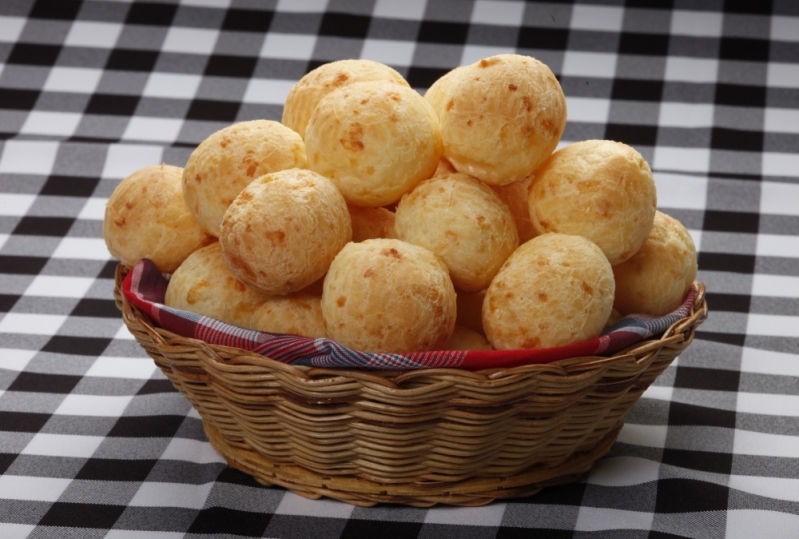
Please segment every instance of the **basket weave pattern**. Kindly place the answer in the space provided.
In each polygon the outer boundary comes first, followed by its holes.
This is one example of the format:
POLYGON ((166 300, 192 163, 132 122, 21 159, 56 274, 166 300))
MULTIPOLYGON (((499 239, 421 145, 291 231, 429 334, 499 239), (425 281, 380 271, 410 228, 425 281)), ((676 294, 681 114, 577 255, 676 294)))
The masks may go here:
POLYGON ((699 283, 692 313, 671 326, 659 339, 646 340, 612 356, 573 358, 546 364, 473 372, 456 369, 435 369, 404 371, 370 371, 292 366, 240 349, 208 344, 158 328, 121 294, 121 282, 128 268, 117 268, 115 296, 127 328, 170 380, 198 411, 211 444, 232 466, 254 476, 260 483, 280 485, 311 499, 326 496, 366 507, 383 501, 424 507, 435 504, 480 505, 498 499, 531 495, 545 487, 575 481, 609 450, 623 424, 623 417, 650 384, 692 342, 696 328, 707 316, 703 285, 699 283))

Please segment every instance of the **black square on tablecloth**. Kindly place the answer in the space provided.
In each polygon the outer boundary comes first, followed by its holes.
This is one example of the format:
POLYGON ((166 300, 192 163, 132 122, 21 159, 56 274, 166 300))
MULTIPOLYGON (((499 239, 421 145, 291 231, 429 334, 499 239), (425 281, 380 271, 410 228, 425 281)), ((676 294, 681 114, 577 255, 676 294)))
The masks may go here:
POLYGON ((627 7, 631 7, 651 9, 659 9, 668 10, 673 9, 674 4, 674 0, 625 0, 624 5, 627 7))
POLYGON ((729 475, 732 470, 733 455, 724 453, 670 448, 666 447, 663 451, 662 463, 683 468, 721 474, 729 475))
MULTIPOLYGON (((714 310, 729 312, 733 312, 748 313, 751 305, 751 295, 713 292, 706 292, 706 300, 709 305, 712 305, 714 310)), ((703 270, 710 269, 701 266, 703 270)))
POLYGON ((19 221, 12 234, 21 235, 48 236, 56 236, 61 237, 66 236, 75 221, 75 218, 57 217, 25 216, 19 221))
POLYGON ((15 110, 32 110, 40 94, 40 91, 18 89, 0 88, 0 103, 2 103, 3 108, 15 110))
POLYGON ((657 126, 644 125, 638 124, 622 124, 610 123, 606 126, 605 139, 624 143, 633 146, 655 146, 657 139, 658 130, 657 126))
POLYGON ((50 414, 26 412, 22 412, 0 411, 0 431, 6 432, 35 433, 40 431, 50 418, 50 414))
POLYGON ((764 136, 763 131, 755 131, 725 128, 719 127, 713 127, 711 131, 711 148, 718 149, 740 151, 763 152, 764 136))
POLYGON ((660 101, 662 97, 664 84, 662 81, 616 78, 613 82, 611 94, 612 99, 623 100, 646 101, 660 101))
POLYGON ((772 15, 772 0, 759 0, 755 2, 748 0, 724 0, 724 4, 723 11, 729 13, 757 14, 772 15))
POLYGON ((735 428, 735 411, 717 409, 683 403, 672 402, 669 407, 669 415, 668 424, 672 426, 676 425, 691 426, 708 426, 730 428, 735 428))
POLYGON ((141 2, 137 2, 132 4, 125 20, 126 24, 135 24, 159 26, 170 26, 177 10, 177 5, 159 3, 141 2))
POLYGON ((103 353, 113 339, 108 338, 94 337, 86 337, 59 335, 55 335, 48 341, 42 349, 43 351, 73 355, 94 356, 98 356, 103 353))
POLYGON ((677 370, 674 387, 716 391, 720 391, 737 392, 739 388, 740 375, 740 371, 733 370, 680 366, 677 370))
POLYGON ((766 63, 769 59, 769 41, 764 39, 760 39, 737 37, 722 37, 720 43, 719 56, 721 60, 727 60, 761 62, 766 63))
POLYGON ((0 294, 0 312, 9 312, 17 302, 21 296, 12 294, 0 294))
POLYGON ((691 513, 705 511, 726 511, 729 489, 723 486, 714 483, 687 479, 661 479, 657 485, 656 513, 691 513))
POLYGON ((59 196, 68 196, 85 198, 91 196, 99 182, 99 178, 87 177, 67 176, 53 175, 48 178, 40 191, 40 195, 59 196))
POLYGON ((82 377, 74 375, 52 374, 23 371, 19 373, 12 384, 8 387, 8 391, 32 392, 43 393, 69 394, 80 381, 82 377))
POLYGON ((85 112, 89 114, 107 115, 132 116, 138 105, 140 97, 131 95, 97 94, 93 94, 87 105, 85 112))
POLYGON ((184 419, 184 416, 165 415, 160 416, 140 416, 120 417, 107 436, 112 437, 135 438, 159 437, 170 438, 174 436, 184 419))
POLYGON ((527 49, 561 50, 565 50, 567 45, 569 33, 568 29, 554 28, 522 27, 519 32, 517 40, 517 47, 527 49))
POLYGON ((726 83, 719 83, 716 85, 715 104, 720 105, 724 105, 765 108, 766 104, 766 87, 726 83))
POLYGON ((272 11, 260 10, 240 9, 232 8, 227 10, 222 26, 222 30, 229 31, 239 31, 263 33, 269 31, 274 14, 272 11))
POLYGON ((217 76, 241 78, 250 78, 255 70, 258 59, 254 57, 237 56, 229 55, 211 55, 206 66, 204 74, 210 76, 217 76))
POLYGON ((172 393, 177 392, 177 390, 169 379, 151 379, 146 381, 138 391, 137 395, 168 393, 172 393))
POLYGON ((448 70, 443 68, 411 67, 408 71, 406 79, 412 88, 428 88, 440 78, 448 72, 448 70))
POLYGON ((2 476, 11 465, 14 461, 18 455, 16 454, 4 453, 0 453, 0 476, 2 476))
POLYGON ((156 64, 159 55, 158 51, 123 49, 115 49, 111 51, 105 66, 108 70, 134 71, 151 72, 156 64))
POLYGON ((339 539, 359 539, 367 537, 378 537, 381 539, 401 539, 411 537, 418 537, 424 523, 416 522, 378 521, 372 521, 356 519, 349 519, 341 534, 339 539))
POLYGON ((33 65, 40 66, 54 66, 61 51, 61 46, 26 43, 16 43, 9 54, 7 64, 33 65))
POLYGON ((700 331, 696 331, 696 338, 702 340, 727 344, 739 347, 745 346, 746 338, 746 334, 700 331))
POLYGON ((157 462, 155 459, 130 459, 122 460, 116 459, 89 458, 74 479, 82 480, 140 482, 145 480, 150 472, 157 462))
MULTIPOLYGON (((701 251, 698 255, 698 264, 701 269, 711 271, 720 271, 749 274, 753 274, 755 269, 756 259, 756 255, 750 255, 701 251)), ((703 230, 714 230, 711 228, 706 228, 703 230)))
POLYGON ((323 15, 318 34, 324 36, 343 37, 361 39, 365 38, 368 34, 371 18, 366 16, 332 12, 327 12, 323 15))
POLYGON ((107 279, 115 279, 116 269, 119 262, 116 260, 111 260, 106 262, 97 277, 107 279))
POLYGON ((55 502, 39 522, 39 526, 47 526, 71 528, 87 528, 110 529, 125 509, 125 506, 60 502, 55 502))
POLYGON ((239 103, 213 100, 196 99, 192 101, 186 116, 190 120, 215 121, 229 123, 233 123, 236 119, 240 105, 239 103))
POLYGON ((37 0, 33 6, 28 16, 31 18, 40 19, 74 20, 81 7, 81 2, 76 0, 37 0))
POLYGON ((661 34, 622 32, 620 36, 618 51, 620 54, 639 55, 668 56, 669 48, 669 36, 661 34))
POLYGON ((49 258, 43 257, 21 256, 0 255, 0 274, 14 274, 37 275, 41 272, 42 268, 47 264, 49 258))
POLYGON ((119 318, 120 312, 116 306, 115 301, 111 299, 87 298, 82 298, 69 315, 74 316, 94 317, 105 318, 119 318))
POLYGON ((518 527, 500 526, 494 539, 527 539, 539 537, 547 539, 573 539, 575 533, 570 530, 562 530, 547 528, 524 528, 518 527))
POLYGON ((255 479, 254 477, 231 467, 224 467, 216 478, 217 482, 225 483, 258 488, 264 488, 255 479))
POLYGON ((759 214, 750 212, 740 212, 717 210, 706 210, 703 226, 703 230, 714 231, 752 233, 757 233, 759 229, 759 214))
POLYGON ((265 512, 258 513, 243 511, 222 507, 210 507, 200 511, 188 531, 189 534, 195 533, 200 534, 216 534, 233 535, 247 537, 261 537, 266 529, 273 515, 265 512))
POLYGON ((435 21, 423 21, 420 25, 417 40, 421 42, 449 44, 461 45, 466 43, 469 29, 469 25, 462 23, 435 21))

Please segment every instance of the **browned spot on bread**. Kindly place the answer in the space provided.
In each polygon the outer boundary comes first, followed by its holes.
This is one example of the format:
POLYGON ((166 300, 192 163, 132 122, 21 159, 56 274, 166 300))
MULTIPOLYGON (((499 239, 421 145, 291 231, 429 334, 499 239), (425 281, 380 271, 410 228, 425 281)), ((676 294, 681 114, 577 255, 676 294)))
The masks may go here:
POLYGON ((366 270, 363 275, 364 278, 369 278, 373 277, 376 273, 375 272, 372 268, 370 268, 366 270))
POLYGON ((491 64, 486 60, 488 59, 483 59, 479 61, 479 66, 484 68, 489 66, 491 64))
POLYGON ((583 291, 589 295, 594 295, 594 290, 592 286, 588 283, 586 281, 582 281, 581 287, 583 291))
POLYGON ((343 72, 339 72, 335 77, 332 83, 336 86, 341 86, 349 80, 349 76, 345 73, 343 72))
POLYGON ((346 149, 353 151, 361 151, 365 147, 362 139, 364 132, 363 125, 355 121, 350 127, 346 137, 339 140, 346 149))
POLYGON ((451 100, 447 102, 445 109, 448 111, 449 111, 453 108, 454 104, 454 100, 451 100))
POLYGON ((533 107, 530 99, 527 95, 522 98, 522 101, 524 105, 527 112, 531 112, 533 107))
POLYGON ((393 258, 400 260, 403 259, 403 255, 396 249, 392 247, 393 248, 384 249, 381 251, 381 255, 393 258))
POLYGON ((120 217, 122 218, 117 218, 113 220, 113 222, 116 226, 120 227, 124 227, 126 223, 126 221, 125 217, 120 217))
POLYGON ((518 86, 514 84, 510 84, 509 83, 508 88, 511 92, 515 92, 518 88, 518 86))
POLYGON ((532 337, 525 340, 522 344, 522 348, 527 349, 536 348, 540 346, 541 344, 540 338, 536 337, 532 337))
POLYGON ((255 172, 257 168, 258 164, 257 162, 255 163, 250 163, 246 171, 246 176, 252 178, 255 173, 255 172))
POLYGON ((546 302, 548 299, 548 297, 546 293, 542 292, 538 292, 537 295, 538 299, 543 302, 546 302))
POLYGON ((267 231, 264 236, 273 243, 284 243, 286 235, 282 230, 277 230, 275 231, 267 231))
POLYGON ((337 298, 336 303, 338 307, 343 307, 345 304, 347 299, 345 296, 341 296, 337 298))
POLYGON ((196 303, 201 300, 204 294, 206 289, 210 288, 210 283, 206 281, 201 279, 196 282, 189 290, 187 293, 186 300, 188 304, 192 305, 196 303))
POLYGON ((202 178, 200 174, 196 174, 194 179, 196 183, 200 183, 202 182, 202 178))

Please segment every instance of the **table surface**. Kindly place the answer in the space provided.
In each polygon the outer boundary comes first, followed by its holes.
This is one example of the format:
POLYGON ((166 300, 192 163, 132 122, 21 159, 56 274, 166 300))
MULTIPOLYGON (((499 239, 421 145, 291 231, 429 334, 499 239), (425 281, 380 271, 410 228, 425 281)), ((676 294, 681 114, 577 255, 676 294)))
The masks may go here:
POLYGON ((790 0, 764 2, 689 0, 525 3, 515 1, 197 0, 167 2, 1 0, 0 11, 0 537, 175 538, 212 535, 232 537, 531 537, 536 529, 551 537, 799 538, 799 4, 790 0), (699 279, 707 285, 710 314, 694 342, 637 402, 609 456, 579 482, 522 499, 475 508, 356 507, 330 500, 310 501, 279 488, 262 487, 225 464, 206 442, 198 416, 126 331, 112 299, 114 266, 100 234, 105 201, 120 180, 137 168, 163 162, 183 166, 192 149, 211 132, 237 121, 261 118, 280 120, 288 88, 310 69, 330 60, 363 57, 393 65, 420 93, 450 68, 504 51, 528 54, 546 62, 559 78, 568 101, 569 119, 562 143, 602 137, 626 142, 641 151, 655 172, 659 207, 688 226, 699 249, 699 279))

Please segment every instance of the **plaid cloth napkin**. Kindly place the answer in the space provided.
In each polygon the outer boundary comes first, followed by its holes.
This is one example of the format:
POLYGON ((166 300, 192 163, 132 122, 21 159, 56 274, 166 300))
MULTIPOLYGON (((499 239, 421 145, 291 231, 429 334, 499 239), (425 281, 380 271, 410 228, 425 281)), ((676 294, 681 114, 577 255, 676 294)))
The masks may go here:
POLYGON ((241 348, 290 364, 320 367, 338 367, 372 369, 458 368, 472 370, 513 367, 528 364, 539 364, 572 357, 611 354, 635 343, 662 333, 672 324, 690 313, 697 289, 692 285, 684 302, 678 309, 664 316, 632 315, 625 317, 597 338, 571 345, 544 349, 520 350, 480 350, 430 351, 396 354, 363 352, 347 348, 329 339, 270 333, 244 329, 198 314, 168 307, 163 304, 168 280, 149 259, 142 259, 128 274, 123 283, 123 292, 128 299, 161 327, 181 336, 198 339, 213 344, 241 348))

